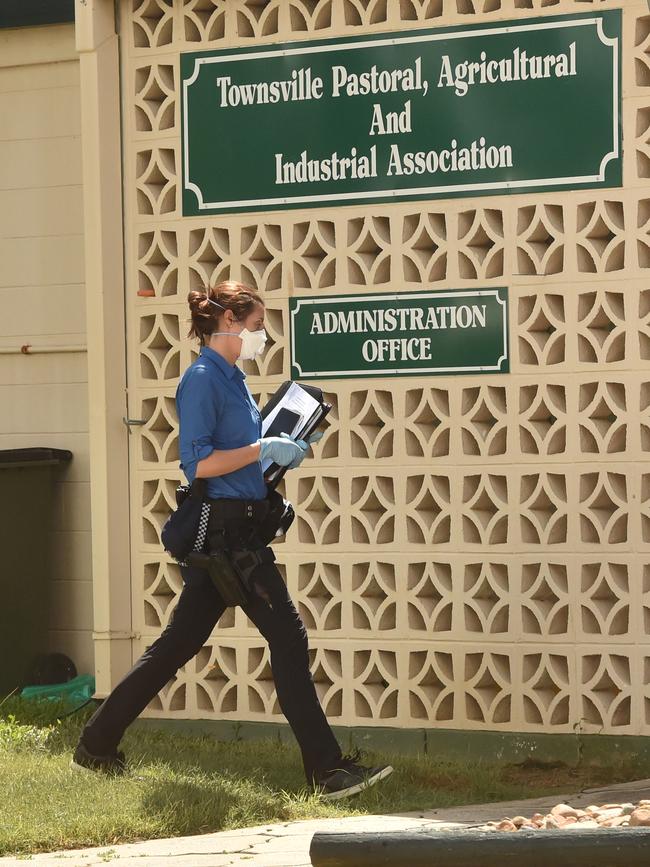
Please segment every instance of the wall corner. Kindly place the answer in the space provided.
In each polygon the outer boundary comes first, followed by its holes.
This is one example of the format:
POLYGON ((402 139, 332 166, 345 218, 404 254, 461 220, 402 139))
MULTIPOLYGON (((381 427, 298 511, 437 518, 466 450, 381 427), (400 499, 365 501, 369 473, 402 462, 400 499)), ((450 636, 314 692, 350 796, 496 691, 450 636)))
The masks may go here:
POLYGON ((123 248, 119 45, 115 27, 114 4, 105 0, 76 0, 76 43, 80 61, 82 148, 84 203, 86 307, 88 347, 89 429, 90 448, 95 668, 98 695, 105 695, 131 665, 131 602, 129 537, 128 432, 122 420, 126 410, 126 371, 123 248))

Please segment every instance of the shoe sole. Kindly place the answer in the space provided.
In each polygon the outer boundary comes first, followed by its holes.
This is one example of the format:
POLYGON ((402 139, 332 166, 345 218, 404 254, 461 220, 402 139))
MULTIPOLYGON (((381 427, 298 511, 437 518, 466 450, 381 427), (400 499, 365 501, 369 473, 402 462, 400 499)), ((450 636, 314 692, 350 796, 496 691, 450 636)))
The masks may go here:
POLYGON ((70 762, 70 768, 76 772, 91 773, 97 773, 94 770, 83 765, 79 764, 72 759, 70 762))
POLYGON ((73 758, 70 762, 70 769, 77 773, 98 775, 102 775, 108 777, 115 777, 124 776, 125 772, 124 770, 112 771, 106 771, 99 768, 92 768, 75 762, 73 758))
POLYGON ((354 795, 372 786, 391 775, 394 770, 392 766, 387 766, 374 775, 368 778, 362 783, 352 786, 346 789, 331 793, 324 793, 320 796, 325 800, 332 801, 337 800, 354 795))

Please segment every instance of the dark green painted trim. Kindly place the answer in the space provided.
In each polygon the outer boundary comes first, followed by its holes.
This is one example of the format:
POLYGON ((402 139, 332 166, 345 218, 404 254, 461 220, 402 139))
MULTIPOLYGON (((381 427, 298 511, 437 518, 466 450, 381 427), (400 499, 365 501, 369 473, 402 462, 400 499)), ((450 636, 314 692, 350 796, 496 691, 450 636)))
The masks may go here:
POLYGON ((650 842, 650 828, 603 828, 572 831, 560 828, 548 834, 522 829, 515 834, 469 829, 446 829, 442 833, 435 829, 427 829, 356 833, 340 829, 335 832, 315 832, 310 845, 310 863, 316 867, 386 867, 398 864, 402 867, 501 867, 505 865, 524 865, 528 867, 575 867, 582 864, 591 867, 647 867, 650 842))
POLYGON ((74 0, 0 0, 0 29, 74 22, 74 0))
MULTIPOLYGON (((544 762, 561 762, 571 766, 587 763, 608 765, 626 759, 637 760, 640 768, 650 768, 650 737, 634 736, 545 734, 481 731, 457 731, 441 729, 401 729, 386 727, 351 728, 337 726, 334 731, 344 751, 355 747, 387 753, 410 754, 426 754, 444 759, 483 760, 499 764, 534 759, 544 762)), ((146 728, 156 728, 191 735, 208 735, 223 740, 254 740, 271 739, 288 744, 294 743, 289 725, 280 723, 237 722, 221 720, 140 719, 134 725, 146 728)))

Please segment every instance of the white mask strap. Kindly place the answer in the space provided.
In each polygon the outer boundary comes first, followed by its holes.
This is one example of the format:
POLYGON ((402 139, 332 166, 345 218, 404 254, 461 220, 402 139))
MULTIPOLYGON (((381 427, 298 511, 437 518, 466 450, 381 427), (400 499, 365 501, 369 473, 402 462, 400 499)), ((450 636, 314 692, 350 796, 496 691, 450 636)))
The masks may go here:
POLYGON ((206 294, 206 300, 211 304, 225 311, 227 308, 211 299, 207 293, 206 294))

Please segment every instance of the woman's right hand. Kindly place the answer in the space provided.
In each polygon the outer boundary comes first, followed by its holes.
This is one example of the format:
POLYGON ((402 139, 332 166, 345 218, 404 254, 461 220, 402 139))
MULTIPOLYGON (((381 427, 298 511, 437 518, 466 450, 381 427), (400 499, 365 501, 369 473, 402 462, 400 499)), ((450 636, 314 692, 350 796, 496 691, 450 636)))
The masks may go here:
POLYGON ((262 463, 268 459, 282 467, 287 467, 303 455, 308 447, 307 443, 301 440, 295 441, 287 436, 271 437, 263 438, 259 440, 260 449, 259 460, 262 463))

